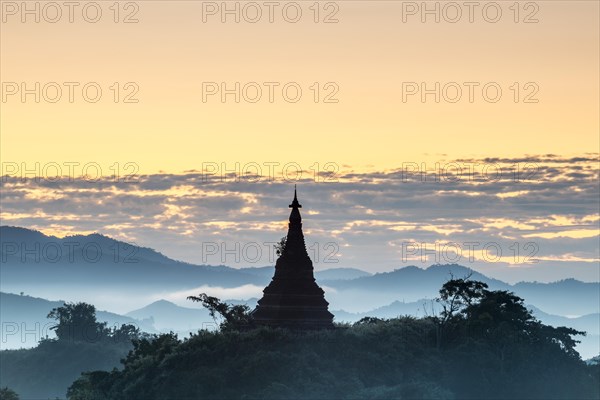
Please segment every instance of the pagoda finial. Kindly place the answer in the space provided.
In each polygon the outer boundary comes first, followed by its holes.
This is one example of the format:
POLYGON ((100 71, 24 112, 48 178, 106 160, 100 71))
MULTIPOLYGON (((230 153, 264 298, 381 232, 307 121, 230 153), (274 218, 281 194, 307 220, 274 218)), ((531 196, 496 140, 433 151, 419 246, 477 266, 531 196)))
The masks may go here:
POLYGON ((294 191, 294 198, 292 204, 289 205, 289 208, 302 208, 302 207, 299 203, 297 199, 297 191, 296 186, 295 184, 294 191))

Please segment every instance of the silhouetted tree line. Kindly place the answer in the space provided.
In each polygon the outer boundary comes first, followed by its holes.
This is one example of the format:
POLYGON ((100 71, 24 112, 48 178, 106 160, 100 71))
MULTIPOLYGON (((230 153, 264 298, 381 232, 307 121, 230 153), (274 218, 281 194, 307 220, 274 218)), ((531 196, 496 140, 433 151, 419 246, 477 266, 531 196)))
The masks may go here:
POLYGON ((69 400, 188 399, 433 399, 597 399, 600 395, 600 366, 585 364, 574 349, 574 335, 583 333, 566 327, 555 328, 541 323, 524 307, 522 299, 507 291, 489 291, 485 283, 463 279, 452 279, 442 287, 438 301, 442 307, 442 314, 423 318, 401 317, 391 319, 365 318, 354 324, 338 324, 335 330, 301 332, 252 326, 248 307, 227 305, 204 294, 190 298, 205 305, 214 317, 222 317, 221 330, 217 332, 201 331, 182 341, 173 333, 133 340, 133 348, 123 360, 123 370, 85 372, 68 390, 69 400))
POLYGON ((64 398, 68 387, 80 376, 82 371, 103 370, 113 370, 132 347, 132 340, 150 336, 143 333, 134 325, 124 324, 119 327, 108 328, 106 322, 97 322, 95 306, 84 303, 66 303, 62 306, 55 308, 48 314, 48 318, 54 319, 56 323, 52 328, 58 336, 54 339, 43 339, 35 349, 5 350, 0 353, 0 383, 10 388, 0 389, 0 400, 15 400, 17 393, 24 399, 64 398))

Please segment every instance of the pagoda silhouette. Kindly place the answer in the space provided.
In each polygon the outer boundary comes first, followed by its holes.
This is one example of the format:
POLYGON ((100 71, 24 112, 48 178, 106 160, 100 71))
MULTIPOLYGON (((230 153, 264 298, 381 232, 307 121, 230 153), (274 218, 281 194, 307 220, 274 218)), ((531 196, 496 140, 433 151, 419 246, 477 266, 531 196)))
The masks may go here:
POLYGON ((269 285, 263 290, 264 294, 251 314, 255 323, 259 325, 305 330, 333 328, 333 314, 328 311, 328 303, 325 299, 324 292, 316 283, 313 272, 313 264, 307 252, 302 227, 301 217, 299 209, 302 207, 298 201, 295 187, 293 203, 288 206, 292 209, 289 219, 289 225, 287 237, 280 256, 276 262, 274 275, 269 285))

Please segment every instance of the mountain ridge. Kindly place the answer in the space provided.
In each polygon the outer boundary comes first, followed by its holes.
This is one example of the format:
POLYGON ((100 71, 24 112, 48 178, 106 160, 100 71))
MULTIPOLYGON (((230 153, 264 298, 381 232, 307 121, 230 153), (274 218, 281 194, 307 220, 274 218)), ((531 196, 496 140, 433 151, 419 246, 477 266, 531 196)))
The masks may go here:
MULTIPOLYGON (((129 260, 129 244, 98 233, 87 235, 74 235, 61 239, 25 228, 2 226, 0 230, 1 254, 0 291, 17 293, 23 291, 52 298, 58 293, 69 293, 72 297, 96 303, 90 296, 115 299, 114 302, 135 300, 137 304, 129 309, 147 305, 147 299, 162 297, 166 294, 184 291, 199 290, 210 292, 212 288, 231 289, 237 298, 258 297, 258 288, 266 287, 273 275, 273 266, 245 268, 233 268, 226 266, 196 265, 173 260, 151 248, 137 247, 136 260, 129 260), (67 252, 56 259, 36 262, 35 255, 21 253, 14 247, 14 243, 23 243, 28 249, 49 241, 60 243, 67 241, 76 242, 80 248, 91 242, 90 248, 98 247, 99 258, 90 261, 94 252, 85 259, 84 255, 67 252)), ((552 314, 565 316, 590 314, 600 311, 600 283, 565 279, 548 283, 532 282, 506 283, 465 266, 454 264, 434 264, 424 269, 413 265, 373 274, 354 268, 334 268, 314 272, 318 282, 325 287, 330 307, 354 312, 375 309, 398 300, 410 301, 436 297, 440 288, 450 277, 475 279, 487 283, 491 290, 511 290, 530 303, 552 314)), ((231 293, 219 297, 232 298, 231 293)))

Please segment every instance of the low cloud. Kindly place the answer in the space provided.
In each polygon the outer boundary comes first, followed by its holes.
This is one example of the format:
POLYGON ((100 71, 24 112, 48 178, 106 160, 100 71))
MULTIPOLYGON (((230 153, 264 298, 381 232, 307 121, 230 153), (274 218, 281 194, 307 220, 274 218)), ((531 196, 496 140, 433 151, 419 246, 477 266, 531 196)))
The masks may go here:
POLYGON ((230 299, 237 299, 246 300, 252 298, 258 298, 262 297, 262 293, 263 287, 249 284, 231 288, 226 288, 215 286, 202 285, 202 286, 192 289, 155 295, 154 301, 164 299, 183 306, 188 306, 192 303, 186 298, 189 296, 197 296, 201 293, 205 293, 210 296, 225 300, 230 299))
MULTIPOLYGON (((272 265, 271 243, 285 236, 293 183, 297 183, 302 210, 308 250, 316 269, 339 267, 357 267, 373 272, 390 270, 410 263, 401 251, 403 242, 428 243, 498 243, 504 252, 491 268, 499 279, 514 280, 515 263, 506 261, 518 250, 520 256, 530 250, 532 241, 538 247, 534 255, 542 263, 550 260, 563 266, 563 273, 551 275, 591 280, 600 280, 598 239, 599 175, 597 153, 567 158, 549 155, 508 158, 452 160, 439 164, 401 163, 395 170, 356 172, 344 166, 335 176, 336 182, 317 182, 308 178, 292 182, 264 179, 253 182, 233 177, 207 177, 201 173, 141 175, 132 182, 116 182, 108 178, 92 182, 79 179, 53 181, 7 176, 1 178, 2 223, 36 229, 55 235, 96 232, 158 250, 172 258, 199 264, 223 264, 239 267, 272 265), (206 243, 218 246, 218 253, 207 255, 204 251, 206 243), (590 268, 571 268, 574 261, 590 264, 590 268), (243 253, 258 248, 263 252, 257 259, 254 253, 243 253)), ((482 270, 490 268, 490 262, 476 257, 474 261, 462 260, 467 266, 482 270)), ((435 263, 435 257, 429 257, 425 263, 435 263)))

